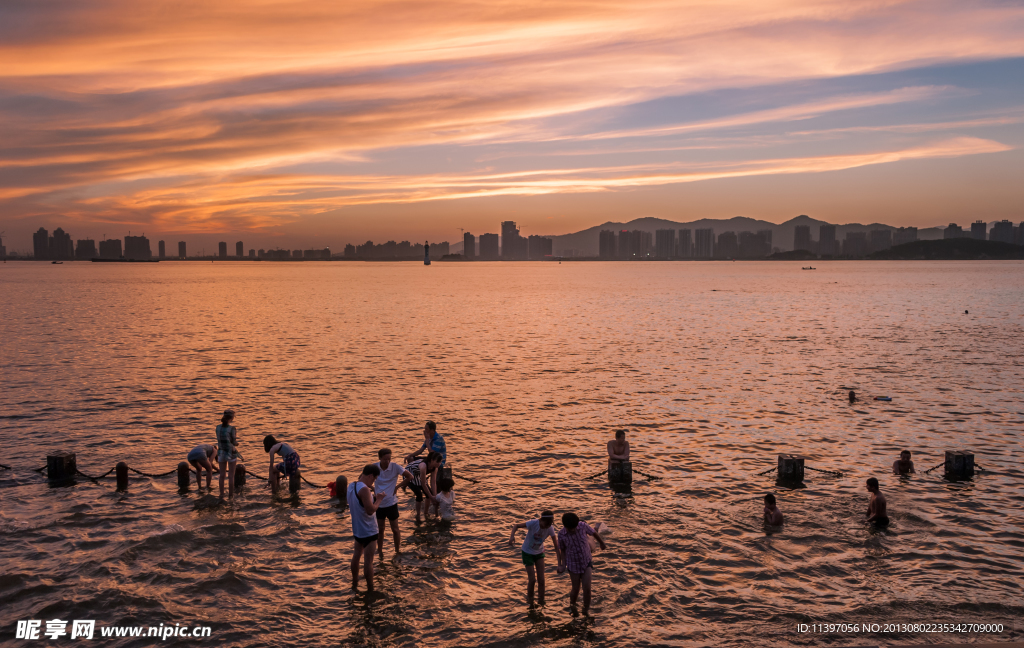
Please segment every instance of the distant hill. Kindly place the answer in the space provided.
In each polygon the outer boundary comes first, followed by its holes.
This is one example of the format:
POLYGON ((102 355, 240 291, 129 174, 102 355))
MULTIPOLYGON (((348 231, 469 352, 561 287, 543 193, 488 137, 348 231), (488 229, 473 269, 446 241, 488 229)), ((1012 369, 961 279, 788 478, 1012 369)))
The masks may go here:
POLYGON ((975 259, 1024 259, 1024 247, 1007 243, 967 238, 957 238, 941 240, 917 241, 897 246, 872 254, 869 258, 878 259, 964 260, 975 259))
MULTIPOLYGON (((628 222, 608 222, 576 233, 553 236, 553 251, 556 256, 598 256, 600 231, 607 229, 618 231, 625 229, 646 231, 652 233, 659 229, 713 229, 716 236, 727 231, 741 232, 745 231, 772 230, 772 246, 784 252, 793 250, 795 226, 810 225, 812 238, 818 240, 818 227, 829 223, 802 215, 780 224, 744 217, 736 217, 729 219, 704 219, 688 222, 679 222, 649 217, 636 219, 628 222)), ((853 223, 837 225, 836 239, 841 242, 848 232, 867 232, 880 229, 897 230, 893 226, 877 223, 866 224, 853 223)), ((918 238, 924 240, 942 239, 942 227, 918 229, 918 238)))

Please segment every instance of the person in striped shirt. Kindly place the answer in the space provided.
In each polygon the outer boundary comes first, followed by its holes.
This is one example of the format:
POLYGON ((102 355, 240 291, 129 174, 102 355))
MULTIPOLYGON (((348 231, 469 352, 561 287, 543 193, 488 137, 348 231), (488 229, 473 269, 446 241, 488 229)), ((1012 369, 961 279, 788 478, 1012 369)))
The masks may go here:
POLYGON ((593 536, 603 550, 606 546, 603 538, 588 524, 573 513, 567 513, 562 516, 563 527, 558 534, 558 541, 561 552, 558 574, 568 570, 572 584, 570 599, 571 608, 575 608, 582 584, 583 594, 583 613, 588 614, 591 600, 592 556, 588 536, 593 536))

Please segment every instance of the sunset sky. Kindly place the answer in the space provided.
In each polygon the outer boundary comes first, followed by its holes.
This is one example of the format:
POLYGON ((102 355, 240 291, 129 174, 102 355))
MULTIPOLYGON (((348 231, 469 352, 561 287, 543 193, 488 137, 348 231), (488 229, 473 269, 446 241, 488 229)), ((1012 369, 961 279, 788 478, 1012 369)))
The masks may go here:
POLYGON ((1018 2, 837 2, 744 0, 705 2, 554 0, 434 2, 168 2, 11 0, 0 4, 0 226, 9 249, 30 250, 32 230, 62 226, 76 238, 120 237, 129 232, 198 243, 243 239, 247 247, 343 245, 368 239, 461 240, 460 230, 497 232, 499 220, 517 220, 526 234, 563 234, 606 222, 652 216, 682 221, 740 215, 780 222, 802 213, 833 222, 877 222, 924 227, 983 218, 1024 220, 1024 5, 1018 2))

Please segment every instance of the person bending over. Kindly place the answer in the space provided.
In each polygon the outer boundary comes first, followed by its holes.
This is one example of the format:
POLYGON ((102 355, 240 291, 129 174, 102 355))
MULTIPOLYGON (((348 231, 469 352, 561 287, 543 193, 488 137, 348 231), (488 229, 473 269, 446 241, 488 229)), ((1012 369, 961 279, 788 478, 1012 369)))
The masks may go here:
POLYGON ((412 476, 402 483, 408 485, 413 491, 416 497, 416 515, 418 520, 422 509, 424 513, 429 512, 430 502, 436 502, 435 497, 437 493, 432 490, 432 485, 436 480, 437 473, 442 463, 442 458, 440 454, 435 452, 430 452, 425 459, 416 459, 407 464, 405 468, 412 476), (426 507, 424 508, 423 503, 426 498, 426 507))
POLYGON ((298 474, 301 464, 299 454, 287 443, 277 441, 273 435, 267 435, 263 441, 265 450, 269 455, 269 473, 268 478, 272 491, 276 493, 281 476, 288 477, 294 474, 298 474), (279 454, 284 460, 275 466, 274 461, 275 454, 279 454))
POLYGON ((217 451, 217 446, 209 444, 199 444, 187 454, 187 460, 193 467, 196 471, 197 489, 202 487, 201 481, 203 468, 207 470, 207 489, 211 489, 212 479, 212 474, 220 471, 217 467, 213 465, 212 461, 217 451))

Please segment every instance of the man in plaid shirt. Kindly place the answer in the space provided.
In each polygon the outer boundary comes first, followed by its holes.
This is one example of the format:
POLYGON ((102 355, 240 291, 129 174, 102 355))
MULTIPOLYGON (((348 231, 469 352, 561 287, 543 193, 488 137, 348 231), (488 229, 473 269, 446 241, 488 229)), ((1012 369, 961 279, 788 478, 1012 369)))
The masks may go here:
POLYGON ((563 528, 559 531, 558 538, 562 561, 558 568, 558 574, 568 570, 572 584, 570 599, 571 607, 575 608, 582 583, 583 589, 583 614, 588 614, 591 600, 592 556, 588 536, 593 536, 602 549, 606 548, 605 542, 595 530, 573 513, 567 513, 562 516, 563 528))

